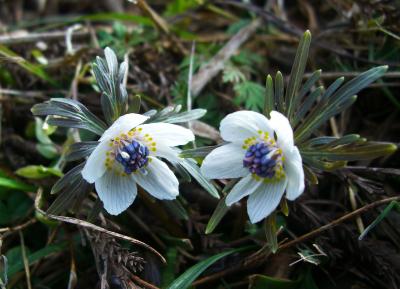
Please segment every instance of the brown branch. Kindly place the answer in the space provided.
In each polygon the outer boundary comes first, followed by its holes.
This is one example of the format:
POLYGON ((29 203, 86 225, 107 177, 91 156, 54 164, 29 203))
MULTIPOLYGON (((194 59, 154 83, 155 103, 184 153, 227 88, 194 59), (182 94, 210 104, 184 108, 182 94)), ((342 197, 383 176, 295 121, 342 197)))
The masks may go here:
POLYGON ((14 227, 10 227, 0 228, 0 233, 9 233, 21 230, 37 222, 38 221, 34 218, 33 218, 24 223, 20 225, 18 225, 14 227))
MULTIPOLYGON (((356 217, 361 214, 372 209, 384 204, 400 200, 400 196, 396 196, 376 201, 370 204, 366 205, 335 220, 323 226, 318 228, 295 239, 291 241, 284 243, 280 246, 278 250, 282 250, 293 246, 317 236, 325 231, 334 227, 344 222, 356 217)), ((210 282, 224 277, 230 274, 240 271, 259 266, 267 260, 268 256, 264 254, 257 257, 247 258, 239 264, 225 270, 205 277, 198 280, 192 284, 194 286, 210 282)))
POLYGON ((346 221, 354 218, 367 211, 384 204, 400 200, 400 196, 395 196, 397 197, 392 197, 376 201, 372 203, 366 205, 335 220, 330 223, 318 228, 291 241, 285 243, 280 246, 279 250, 285 249, 314 237, 329 229, 330 229, 346 221))
POLYGON ((224 67, 224 63, 234 55, 242 44, 247 41, 248 38, 255 33, 257 29, 262 23, 260 19, 255 19, 247 26, 243 28, 229 40, 221 50, 219 50, 217 54, 193 76, 192 87, 192 94, 194 99, 200 93, 207 83, 213 79, 224 67))
POLYGON ((70 217, 60 216, 49 214, 39 208, 39 205, 42 193, 39 188, 35 202, 35 208, 38 212, 51 219, 80 226, 89 229, 103 233, 119 239, 125 240, 134 244, 145 248, 153 253, 160 258, 165 265, 166 260, 159 252, 149 245, 141 241, 125 235, 105 229, 101 227, 86 221, 70 217))
POLYGON ((160 289, 160 288, 145 281, 138 277, 138 276, 131 274, 130 276, 133 280, 134 281, 139 284, 139 285, 149 289, 160 289))

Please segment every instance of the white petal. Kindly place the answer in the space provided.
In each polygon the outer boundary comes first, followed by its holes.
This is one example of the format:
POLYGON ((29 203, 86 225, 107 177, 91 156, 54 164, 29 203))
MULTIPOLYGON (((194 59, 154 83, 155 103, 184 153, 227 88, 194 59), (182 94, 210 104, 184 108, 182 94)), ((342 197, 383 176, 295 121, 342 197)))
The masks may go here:
POLYGON ((194 135, 192 131, 188 129, 181 126, 167 123, 152 123, 150 124, 144 124, 139 127, 143 128, 143 133, 147 133, 158 143, 168 146, 175 146, 187 144, 189 142, 194 140, 194 135))
POLYGON ((179 157, 179 154, 181 150, 161 144, 157 144, 155 152, 151 151, 150 150, 150 155, 152 155, 163 158, 167 160, 172 163, 178 163, 183 159, 179 157))
POLYGON ((140 114, 130 113, 131 114, 126 114, 118 118, 103 134, 100 139, 100 141, 104 140, 108 140, 112 138, 116 137, 122 133, 126 133, 132 129, 133 128, 141 124, 149 118, 149 117, 140 114))
POLYGON ((243 159, 245 154, 245 150, 238 144, 230 143, 214 149, 210 154, 207 155, 202 164, 201 169, 201 173, 207 178, 211 179, 215 179, 236 178, 243 177, 249 174, 249 170, 243 166, 243 159))
POLYGON ((276 111, 271 111, 270 115, 271 117, 270 122, 277 136, 277 142, 278 146, 282 148, 282 149, 285 154, 288 150, 290 152, 294 146, 293 131, 288 119, 282 114, 276 111))
POLYGON ((286 179, 282 179, 281 181, 273 183, 264 184, 257 189, 254 193, 249 196, 247 203, 247 209, 248 213, 251 223, 256 223, 265 218, 273 212, 279 204, 284 192, 287 183, 286 179))
POLYGON ((225 202, 227 206, 231 206, 234 203, 239 201, 244 197, 249 195, 253 193, 262 183, 261 181, 257 181, 253 178, 251 174, 250 174, 243 178, 235 185, 227 196, 225 202))
POLYGON ((107 212, 113 215, 117 215, 124 211, 132 204, 136 197, 137 193, 137 189, 136 184, 131 176, 122 176, 118 175, 113 171, 107 171, 100 179, 95 182, 96 190, 107 212))
POLYGON ((134 178, 139 185, 149 193, 156 198, 161 200, 163 199, 170 200, 175 199, 179 192, 178 186, 179 186, 178 180, 174 174, 168 167, 165 163, 157 159, 158 158, 150 157, 151 160, 146 168, 148 174, 144 174, 139 171, 133 174, 134 178))
POLYGON ((229 114, 221 121, 220 128, 221 136, 225 141, 238 142, 243 142, 246 138, 258 135, 258 131, 268 132, 271 135, 273 135, 273 130, 270 124, 268 119, 263 115, 259 113, 251 111, 240 111, 229 114))
POLYGON ((286 198, 290 200, 294 200, 303 193, 305 187, 304 172, 302 164, 302 159, 298 149, 295 145, 291 153, 285 155, 285 159, 284 166, 288 181, 288 184, 286 190, 286 198))
POLYGON ((105 173, 106 169, 105 164, 106 156, 106 152, 107 152, 109 147, 107 141, 103 141, 105 142, 100 142, 95 149, 91 154, 87 160, 85 165, 82 171, 82 175, 85 180, 89 183, 93 183, 105 173))

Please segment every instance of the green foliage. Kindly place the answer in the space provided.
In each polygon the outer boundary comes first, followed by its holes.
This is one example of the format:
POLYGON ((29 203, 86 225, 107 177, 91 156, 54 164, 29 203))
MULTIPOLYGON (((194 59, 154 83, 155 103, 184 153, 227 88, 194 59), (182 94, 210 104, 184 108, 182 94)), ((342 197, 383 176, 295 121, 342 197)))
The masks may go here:
POLYGON ((107 47, 112 47, 116 53, 119 57, 123 57, 126 52, 131 49, 141 44, 146 43, 150 43, 157 38, 157 30, 153 29, 153 27, 144 26, 140 26, 130 29, 125 25, 117 20, 113 25, 113 30, 109 32, 105 30, 100 30, 97 32, 100 46, 104 48, 107 47))
POLYGON ((49 83, 54 86, 58 86, 57 82, 50 77, 44 69, 39 65, 34 64, 28 61, 5 46, 1 45, 0 46, 0 55, 6 58, 10 61, 15 62, 24 69, 30 73, 49 83))
POLYGON ((12 191, 0 197, 0 226, 10 225, 25 218, 30 213, 30 209, 32 206, 32 201, 25 193, 16 191, 12 191))
POLYGON ((104 51, 105 54, 105 58, 97 57, 96 61, 93 65, 93 73, 102 93, 101 102, 103 112, 108 124, 112 124, 118 117, 126 113, 127 110, 128 94, 123 83, 127 70, 127 63, 123 61, 119 67, 117 57, 113 50, 107 47, 104 51))
POLYGON ((71 127, 85 129, 94 133, 100 135, 105 131, 106 125, 83 105, 79 102, 71 99, 58 98, 54 98, 48 101, 34 105, 31 110, 35 116, 48 116, 47 123, 50 125, 65 127, 71 127))
POLYGON ((24 183, 20 181, 9 178, 5 176, 0 176, 0 187, 8 189, 20 190, 21 191, 30 192, 35 190, 35 187, 31 185, 24 183))
POLYGON ((276 278, 264 275, 254 275, 250 277, 250 289, 267 289, 265 288, 272 289, 318 289, 312 276, 310 269, 307 269, 300 277, 299 279, 294 281, 292 280, 276 278))
POLYGON ((198 263, 187 270, 170 284, 166 289, 184 289, 189 288, 191 284, 195 281, 197 277, 213 264, 219 260, 231 254, 239 252, 248 249, 246 246, 245 248, 241 248, 229 250, 215 255, 208 258, 198 263))
POLYGON ((395 201, 392 201, 381 213, 362 233, 359 237, 359 239, 360 241, 364 239, 367 234, 380 223, 383 219, 387 217, 390 212, 394 209, 399 213, 400 213, 400 203, 395 201))
POLYGON ((41 179, 53 176, 61 177, 63 174, 59 169, 46 167, 42 165, 29 165, 22 168, 18 169, 15 173, 19 176, 29 179, 41 179))
POLYGON ((170 17, 168 16, 172 16, 186 12, 187 10, 195 8, 204 3, 204 0, 174 0, 169 2, 166 8, 165 12, 165 16, 170 17))
MULTIPOLYGON (((28 253, 28 261, 29 265, 34 264, 43 258, 62 251, 66 249, 68 244, 67 242, 56 244, 52 244, 32 253, 28 253)), ((16 274, 24 269, 23 259, 18 257, 21 251, 21 247, 17 247, 12 249, 11 254, 11 260, 9 260, 8 271, 8 276, 9 278, 16 274)))
POLYGON ((299 149, 300 149, 304 163, 317 169, 324 170, 331 170, 343 167, 350 161, 362 160, 367 159, 372 159, 377 157, 390 155, 397 149, 396 145, 391 143, 377 142, 369 142, 365 139, 353 134, 354 135, 347 135, 340 138, 332 137, 321 137, 312 139, 301 145, 299 149))
POLYGON ((214 211, 209 220, 206 228, 205 233, 208 234, 212 233, 219 223, 229 210, 229 209, 228 205, 227 207, 225 201, 225 197, 219 201, 217 206, 214 211))
POLYGON ((36 146, 37 149, 41 155, 48 159, 52 159, 56 158, 59 154, 57 149, 55 145, 49 137, 56 129, 56 127, 53 127, 46 124, 39 118, 35 116, 35 135, 37 139, 39 142, 36 146))
POLYGON ((285 114, 294 128, 295 142, 299 147, 304 163, 317 170, 334 170, 345 166, 347 162, 366 159, 371 159, 391 154, 397 149, 396 145, 390 143, 374 142, 368 142, 364 139, 356 135, 349 135, 341 138, 323 137, 309 139, 316 131, 331 118, 343 111, 355 102, 357 93, 382 76, 387 70, 387 66, 381 66, 373 68, 359 75, 343 85, 344 78, 339 78, 330 85, 326 90, 322 87, 313 88, 321 74, 320 70, 315 71, 305 83, 301 85, 306 65, 311 38, 310 32, 306 31, 301 40, 296 55, 285 94, 283 78, 281 73, 277 72, 274 83, 271 76, 267 75, 266 88, 266 97, 264 103, 265 112, 267 116, 271 110, 277 110, 285 114))
POLYGON ((257 83, 250 81, 245 81, 235 85, 234 88, 236 95, 234 102, 239 105, 243 103, 246 109, 256 111, 260 111, 263 109, 264 101, 264 97, 266 92, 265 87, 257 83))

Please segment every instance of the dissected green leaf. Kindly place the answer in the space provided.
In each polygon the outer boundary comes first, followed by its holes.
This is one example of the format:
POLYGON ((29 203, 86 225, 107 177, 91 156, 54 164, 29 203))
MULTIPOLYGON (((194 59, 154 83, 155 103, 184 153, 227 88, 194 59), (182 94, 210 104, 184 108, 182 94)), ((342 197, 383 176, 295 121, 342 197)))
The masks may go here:
POLYGON ((243 81, 245 82, 237 83, 234 87, 234 91, 235 89, 236 96, 235 100, 238 105, 244 103, 244 106, 248 109, 256 111, 262 111, 264 105, 265 91, 266 91, 265 87, 255 82, 249 81, 243 81))

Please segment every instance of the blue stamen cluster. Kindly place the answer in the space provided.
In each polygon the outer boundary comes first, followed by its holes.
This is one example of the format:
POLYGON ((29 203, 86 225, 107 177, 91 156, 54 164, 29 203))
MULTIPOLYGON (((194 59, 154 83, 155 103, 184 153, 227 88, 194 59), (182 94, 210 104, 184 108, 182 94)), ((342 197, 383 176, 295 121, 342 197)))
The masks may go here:
POLYGON ((119 163, 123 165, 125 173, 129 174, 145 166, 148 162, 149 149, 145 146, 134 140, 132 142, 121 149, 115 158, 119 163))
POLYGON ((250 146, 246 152, 245 156, 243 160, 243 166, 248 168, 251 173, 263 178, 270 178, 274 177, 275 173, 276 160, 271 156, 267 155, 271 152, 271 148, 266 144, 262 142, 258 143, 250 146))

